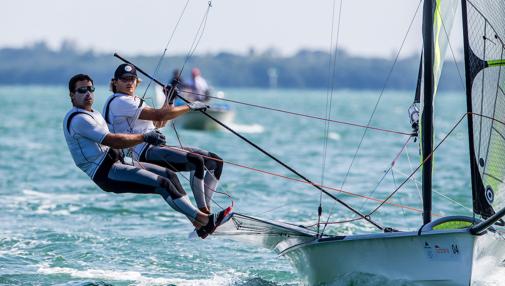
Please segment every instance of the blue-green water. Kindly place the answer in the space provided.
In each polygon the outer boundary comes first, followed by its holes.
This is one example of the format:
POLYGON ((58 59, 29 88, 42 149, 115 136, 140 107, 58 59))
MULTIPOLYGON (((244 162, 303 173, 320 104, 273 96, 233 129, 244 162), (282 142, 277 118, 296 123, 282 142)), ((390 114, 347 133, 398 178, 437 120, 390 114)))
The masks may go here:
MULTIPOLYGON (((210 237, 205 240, 187 240, 192 227, 185 218, 168 207, 160 197, 141 195, 118 195, 102 192, 73 163, 65 144, 62 132, 62 118, 71 105, 65 87, 0 87, 0 268, 0 284, 21 285, 300 285, 300 280, 286 259, 263 249, 221 237, 210 237)), ((247 137, 316 182, 321 182, 324 138, 324 122, 240 105, 236 107, 236 127, 247 137)), ((219 189, 233 196, 236 211, 272 219, 308 224, 315 222, 320 193, 308 185, 226 164, 219 189)), ((403 136, 369 130, 343 188, 347 191, 380 199, 387 196, 419 162, 417 144, 411 142, 397 161, 393 174, 388 174, 378 189, 371 192, 407 139, 403 136)), ((465 125, 461 125, 436 154, 434 214, 470 214, 469 171, 467 165, 467 140, 465 125)), ((283 175, 292 176, 289 172, 228 132, 205 132, 178 130, 183 144, 205 148, 221 155, 224 160, 283 175)), ((326 91, 288 90, 257 90, 236 89, 224 91, 228 98, 321 117, 325 113, 326 91)), ((331 124, 326 154, 324 185, 340 188, 363 132, 361 128, 331 124)), ((334 92, 331 118, 365 125, 380 92, 343 90, 334 92)), ((408 132, 410 128, 406 111, 412 99, 412 93, 386 91, 372 123, 378 127, 408 132)), ((442 93, 438 95, 436 142, 440 140, 464 112, 464 96, 460 93, 442 93)), ((386 205, 373 218, 385 225, 401 229, 415 229, 422 220, 419 212, 386 205)), ((419 193, 414 182, 410 182, 392 199, 393 203, 420 208, 419 193)), ((336 285, 385 285, 387 280, 360 275, 344 278, 336 285)), ((324 197, 324 219, 332 211, 332 220, 351 218, 351 214, 324 197)), ((363 212, 370 211, 378 203, 331 191, 363 212)), ((351 233, 372 231, 370 224, 340 224, 330 229, 331 233, 351 233)), ((104 86, 97 90, 96 109, 101 110, 108 92, 104 86)), ((229 199, 216 194, 216 201, 222 205, 229 204, 229 199)), ((166 129, 170 143, 177 144, 173 131, 166 129)), ((187 190, 187 179, 180 177, 187 190)))

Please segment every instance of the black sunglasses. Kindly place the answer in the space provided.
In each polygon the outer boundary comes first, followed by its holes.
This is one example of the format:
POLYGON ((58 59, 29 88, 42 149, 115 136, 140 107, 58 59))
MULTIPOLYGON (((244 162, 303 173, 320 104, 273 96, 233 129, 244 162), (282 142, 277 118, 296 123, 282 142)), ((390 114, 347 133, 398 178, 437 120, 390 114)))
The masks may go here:
POLYGON ((79 93, 84 94, 89 91, 89 92, 93 93, 95 91, 95 87, 93 86, 82 86, 84 87, 80 87, 75 90, 75 92, 79 93))

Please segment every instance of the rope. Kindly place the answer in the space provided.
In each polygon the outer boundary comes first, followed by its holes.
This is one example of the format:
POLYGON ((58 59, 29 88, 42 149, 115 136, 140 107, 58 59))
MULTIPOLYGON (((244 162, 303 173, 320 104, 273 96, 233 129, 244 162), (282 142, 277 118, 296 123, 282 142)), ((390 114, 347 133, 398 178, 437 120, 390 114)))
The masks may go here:
MULTIPOLYGON (((190 0, 187 0, 185 5, 182 11, 170 36, 165 46, 164 50, 157 63, 155 70, 153 74, 156 78, 158 72, 161 67, 162 62, 168 50, 168 47, 172 40, 183 16, 184 15, 190 0)), ((143 100, 144 99, 147 92, 153 81, 151 80, 150 80, 142 96, 143 100)))
MULTIPOLYGON (((216 194, 220 194, 226 196, 231 201, 231 205, 233 208, 234 202, 234 201, 232 196, 226 192, 218 191, 216 189, 212 188, 203 181, 204 187, 206 187, 216 194)), ((141 164, 145 162, 142 162, 137 159, 134 159, 134 156, 131 156, 132 160, 132 165, 134 165, 133 162, 136 162, 140 168, 145 170, 145 167, 141 164)), ((196 153, 190 152, 184 149, 176 149, 178 150, 197 155, 217 161, 220 161, 216 159, 196 153)), ((180 172, 175 172, 177 173, 185 179, 191 186, 191 182, 189 178, 184 175, 180 172)), ((177 170, 169 161, 165 159, 164 162, 173 170, 177 170)), ((215 204, 222 209, 225 209, 218 202, 211 198, 211 201, 215 204)), ((209 171, 204 165, 205 170, 209 173, 209 171)), ((175 149, 170 147, 166 146, 169 149, 175 149)), ((136 152, 132 150, 134 149, 130 149, 131 152, 136 152)), ((211 172, 210 174, 214 176, 211 172)))
POLYGON ((194 54, 202 38, 205 31, 208 17, 210 10, 211 7, 212 9, 212 1, 210 1, 209 0, 207 9, 201 21, 189 50, 187 54, 184 62, 180 70, 179 75, 180 76, 189 60, 194 54))
MULTIPOLYGON (((422 2, 420 1, 413 16, 409 26, 401 44, 400 48, 397 53, 395 59, 391 68, 389 71, 382 89, 367 124, 367 127, 369 126, 374 116, 382 97, 393 70, 398 60, 401 51, 405 43, 407 37, 413 24, 415 18, 422 2)), ((352 167, 366 135, 368 128, 366 128, 364 131, 359 144, 354 155, 346 174, 342 183, 341 188, 343 188, 352 167)))
MULTIPOLYGON (((301 179, 293 178, 283 175, 268 171, 263 170, 248 166, 240 164, 225 160, 221 160, 203 155, 191 152, 187 150, 172 146, 164 146, 167 148, 177 150, 183 152, 194 154, 210 160, 214 160, 218 162, 222 162, 230 165, 269 175, 282 178, 288 180, 313 186, 314 185, 326 189, 331 190, 351 196, 362 198, 378 202, 383 202, 383 200, 354 193, 340 189, 313 183, 313 185, 301 179)), ((391 203, 386 204, 397 207, 403 208, 422 213, 422 210, 402 205, 391 203)))
MULTIPOLYGON (((431 190, 434 191, 432 192, 440 196, 457 205, 467 210, 472 211, 473 211, 472 209, 453 199, 446 195, 439 192, 435 190, 431 190)), ((395 168, 394 170, 398 173, 403 176, 407 176, 409 175, 395 168)), ((410 180, 414 182, 416 185, 420 183, 417 179, 413 178, 410 178, 410 180)))
MULTIPOLYGON (((432 151, 418 166, 390 195, 388 195, 384 201, 386 202, 403 187, 407 181, 409 181, 412 177, 424 164, 427 161, 432 157, 435 152, 440 146, 453 132, 456 128, 469 113, 465 113, 442 139, 436 146, 432 151)), ((381 203, 373 210, 368 214, 369 216, 376 212, 385 203, 381 203)))
MULTIPOLYGON (((222 98, 215 97, 209 95, 208 97, 213 99, 220 100, 233 103, 261 109, 283 113, 292 115, 297 116, 329 122, 343 125, 347 125, 356 127, 365 128, 373 130, 387 133, 391 133, 400 135, 409 136, 413 135, 412 132, 405 132, 392 130, 371 126, 364 125, 351 122, 344 121, 338 120, 334 120, 321 117, 294 112, 265 106, 250 103, 234 100, 222 98)), ((195 92, 185 91, 185 92, 196 95, 204 95, 195 92)))
MULTIPOLYGON (((397 153, 391 163, 389 168, 385 171, 383 175, 378 182, 374 188, 367 197, 371 197, 371 196, 378 188, 387 175, 392 169, 400 155, 402 154, 409 142, 412 137, 409 137, 403 145, 399 152, 397 153)), ((330 219, 335 208, 335 206, 334 206, 328 216, 327 220, 323 229, 323 234, 330 219)), ((360 209, 364 207, 365 202, 364 200, 360 209)), ((422 210, 419 211, 422 213, 422 210)))
MULTIPOLYGON (((330 37, 330 49, 329 70, 329 74, 332 74, 329 78, 329 87, 327 92, 326 103, 326 117, 324 134, 323 153, 322 163, 321 178, 321 185, 324 185, 324 180, 326 165, 327 150, 329 135, 329 120, 331 116, 332 104, 333 100, 334 82, 335 84, 334 78, 336 70, 336 62, 338 47, 341 17, 342 6, 343 0, 340 1, 337 29, 335 49, 333 49, 333 30, 335 18, 335 8, 336 0, 333 1, 332 26, 330 37), (333 64, 332 61, 332 54, 333 56, 333 64)), ((320 223, 320 219, 322 215, 322 193, 320 193, 319 203, 318 210, 318 217, 317 232, 319 237, 320 223)))
MULTIPOLYGON (((466 90, 466 86, 464 82, 458 65, 456 60, 455 56, 450 40, 450 38, 445 26, 443 17, 440 17, 440 18, 444 32, 447 38, 448 45, 451 52, 452 58, 456 67, 460 81, 461 84, 463 88, 463 90, 466 90)), ((436 5, 436 9, 439 11, 440 15, 442 15, 442 13, 440 13, 440 9, 439 5, 436 5)))

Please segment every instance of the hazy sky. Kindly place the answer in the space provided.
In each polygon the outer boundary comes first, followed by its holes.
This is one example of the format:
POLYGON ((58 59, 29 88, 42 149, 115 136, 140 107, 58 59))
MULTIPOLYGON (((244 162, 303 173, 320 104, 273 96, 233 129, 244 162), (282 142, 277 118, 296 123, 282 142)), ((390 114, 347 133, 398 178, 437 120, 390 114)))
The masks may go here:
MULTIPOLYGON (((173 30, 187 0, 88 0, 84 1, 64 0, 17 0, 3 1, 0 22, 0 47, 20 47, 43 39, 53 47, 59 47, 63 39, 72 39, 82 48, 108 52, 115 51, 125 54, 161 54, 173 30)), ((333 0, 214 0, 208 19, 206 29, 196 52, 200 53, 221 51, 246 52, 252 47, 259 51, 274 47, 287 55, 303 48, 328 50, 330 45, 333 0)), ((392 56, 399 48, 418 5, 419 0, 343 0, 339 40, 339 46, 354 54, 369 56, 392 56)), ((168 49, 168 54, 187 53, 207 8, 208 0, 191 0, 168 49)), ((420 51, 422 6, 416 17, 416 21, 402 51, 403 57, 420 51)), ((459 42, 460 29, 454 28, 453 33, 459 42)), ((461 50, 461 44, 454 42, 453 48, 461 50)), ((337 14, 341 0, 335 0, 337 14)))

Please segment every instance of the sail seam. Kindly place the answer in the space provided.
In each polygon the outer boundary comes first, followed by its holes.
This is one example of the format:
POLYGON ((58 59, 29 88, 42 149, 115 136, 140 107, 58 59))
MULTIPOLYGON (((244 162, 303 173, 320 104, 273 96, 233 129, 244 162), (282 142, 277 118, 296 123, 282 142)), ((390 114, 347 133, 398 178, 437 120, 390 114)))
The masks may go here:
POLYGON ((500 182, 501 183, 503 183, 503 181, 496 177, 491 174, 484 172, 483 174, 487 176, 500 182))
POLYGON ((505 136, 493 126, 492 128, 505 142, 505 136))

